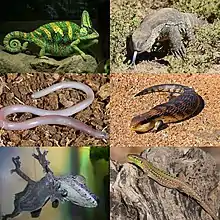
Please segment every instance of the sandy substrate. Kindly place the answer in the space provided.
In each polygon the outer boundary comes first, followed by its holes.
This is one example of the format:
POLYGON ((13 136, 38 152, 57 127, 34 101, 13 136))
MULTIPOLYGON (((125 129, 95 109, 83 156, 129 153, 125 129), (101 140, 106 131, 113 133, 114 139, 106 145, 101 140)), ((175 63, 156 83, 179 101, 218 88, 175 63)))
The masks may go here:
MULTIPOLYGON (((8 74, 0 77, 0 107, 3 107, 15 104, 23 104, 49 110, 55 110, 67 108, 85 99, 86 96, 84 92, 73 89, 62 89, 35 100, 31 98, 31 94, 34 92, 47 87, 51 85, 65 80, 82 82, 91 87, 95 95, 95 99, 91 105, 82 111, 74 115, 68 117, 73 117, 96 129, 101 130, 105 129, 108 134, 109 130, 108 122, 109 120, 108 107, 110 91, 109 90, 109 77, 102 74, 60 74, 38 73, 32 74, 8 74)), ((69 127, 57 125, 43 125, 27 130, 11 131, 7 131, 3 129, 0 130, 0 145, 4 146, 77 146, 91 145, 102 146, 107 144, 101 140, 93 138, 93 137, 69 127)), ((31 118, 38 117, 28 113, 20 113, 9 116, 10 121, 24 121, 31 118)))
POLYGON ((149 74, 120 74, 111 74, 111 84, 112 88, 111 99, 111 111, 110 115, 111 119, 110 125, 111 133, 110 141, 111 143, 111 147, 152 147, 156 146, 193 147, 199 147, 220 146, 220 74, 214 74, 149 74), (151 132, 143 134, 137 134, 133 131, 130 130, 130 122, 133 117, 149 110, 154 106, 168 101, 168 93, 164 94, 158 93, 149 94, 138 97, 134 97, 135 94, 148 87, 151 86, 166 83, 176 83, 188 86, 193 87, 198 94, 205 100, 205 108, 195 117, 182 122, 171 124, 166 128, 156 133, 151 132))

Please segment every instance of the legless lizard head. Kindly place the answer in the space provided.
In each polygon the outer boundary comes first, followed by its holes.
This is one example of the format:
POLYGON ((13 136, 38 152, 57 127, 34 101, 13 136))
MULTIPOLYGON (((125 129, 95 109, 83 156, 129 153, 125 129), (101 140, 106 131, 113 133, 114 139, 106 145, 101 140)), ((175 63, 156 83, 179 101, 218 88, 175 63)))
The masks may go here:
POLYGON ((144 133, 149 131, 155 127, 155 125, 156 121, 150 117, 145 113, 146 114, 138 115, 132 118, 130 126, 130 129, 139 133, 144 133))

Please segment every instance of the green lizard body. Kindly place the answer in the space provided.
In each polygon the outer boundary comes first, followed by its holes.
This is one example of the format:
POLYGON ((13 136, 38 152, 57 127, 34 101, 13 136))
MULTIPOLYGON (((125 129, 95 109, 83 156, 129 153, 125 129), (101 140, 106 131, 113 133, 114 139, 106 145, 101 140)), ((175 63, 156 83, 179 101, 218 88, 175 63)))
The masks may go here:
POLYGON ((69 21, 64 21, 52 22, 44 25, 31 32, 27 33, 19 31, 14 31, 6 35, 3 41, 4 46, 6 50, 12 53, 16 53, 24 51, 27 49, 28 43, 33 43, 40 47, 39 57, 47 55, 65 57, 75 53, 80 54, 84 59, 85 53, 81 50, 88 48, 94 43, 98 43, 98 39, 99 35, 92 27, 89 15, 87 11, 83 11, 81 21, 81 26, 69 21), (20 40, 24 41, 23 45, 20 40))
POLYGON ((134 164, 143 170, 147 175, 149 177, 158 183, 163 186, 171 189, 175 189, 187 195, 196 200, 199 205, 215 220, 219 220, 219 219, 214 212, 210 207, 196 191, 188 184, 183 182, 182 180, 175 176, 170 174, 163 170, 159 169, 152 164, 152 163, 148 161, 144 158, 140 156, 132 154, 131 154, 129 155, 128 156, 128 161, 134 164))

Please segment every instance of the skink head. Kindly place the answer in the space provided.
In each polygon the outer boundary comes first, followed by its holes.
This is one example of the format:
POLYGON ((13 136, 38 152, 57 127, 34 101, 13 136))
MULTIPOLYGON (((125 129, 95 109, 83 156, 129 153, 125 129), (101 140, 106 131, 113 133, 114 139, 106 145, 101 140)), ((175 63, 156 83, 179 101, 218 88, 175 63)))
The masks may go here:
POLYGON ((155 120, 150 118, 143 114, 144 115, 139 115, 132 118, 130 126, 130 129, 139 133, 144 133, 149 131, 155 127, 155 120))

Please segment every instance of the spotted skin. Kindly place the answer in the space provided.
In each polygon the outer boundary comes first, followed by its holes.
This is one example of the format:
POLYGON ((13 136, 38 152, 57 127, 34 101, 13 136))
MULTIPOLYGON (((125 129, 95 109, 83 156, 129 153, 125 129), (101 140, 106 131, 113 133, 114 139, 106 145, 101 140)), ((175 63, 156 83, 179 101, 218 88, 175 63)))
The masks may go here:
POLYGON ((177 93, 181 95, 172 97, 168 102, 158 105, 154 107, 147 112, 136 116, 132 118, 130 128, 131 126, 131 130, 141 133, 147 132, 151 130, 156 132, 160 130, 162 126, 166 124, 178 122, 192 117, 200 112, 204 106, 204 102, 201 96, 200 96, 191 88, 177 84, 160 84, 162 85, 157 85, 147 88, 135 95, 135 96, 139 96, 151 93, 158 92, 168 92, 172 94, 177 93))
POLYGON ((44 55, 63 57, 69 56, 73 54, 80 54, 83 58, 86 54, 80 49, 85 49, 89 47, 93 44, 98 42, 99 34, 92 28, 91 23, 88 12, 84 11, 82 15, 82 19, 81 26, 72 22, 68 21, 60 21, 48 23, 41 26, 35 30, 31 32, 27 33, 19 31, 14 31, 6 35, 3 41, 4 47, 6 51, 13 53, 23 52, 23 51, 27 50, 28 43, 33 43, 42 49, 39 51, 39 57, 46 56, 44 55), (21 41, 25 41, 22 45, 21 41))

